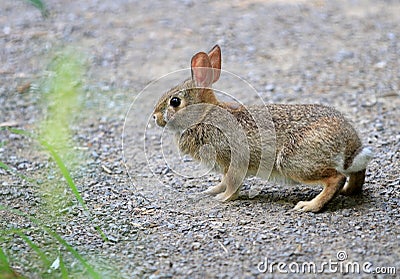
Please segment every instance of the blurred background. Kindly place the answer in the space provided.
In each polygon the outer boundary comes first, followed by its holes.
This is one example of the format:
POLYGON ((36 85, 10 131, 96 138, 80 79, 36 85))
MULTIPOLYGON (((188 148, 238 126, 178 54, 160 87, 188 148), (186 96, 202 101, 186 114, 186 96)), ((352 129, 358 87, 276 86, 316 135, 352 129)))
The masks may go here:
MULTIPOLYGON (((399 226, 399 161, 400 22, 400 3, 396 1, 354 0, 350 1, 296 0, 196 1, 187 0, 157 1, 115 0, 111 1, 3 0, 0 5, 0 160, 1 269, 12 278, 77 278, 82 276, 102 278, 170 278, 174 277, 261 278, 257 265, 267 254, 275 260, 298 261, 334 259, 339 249, 348 249, 351 259, 389 266, 398 265, 400 254, 398 246, 399 226), (334 106, 354 122, 364 142, 376 149, 376 157, 369 168, 364 199, 339 198, 321 215, 299 215, 288 210, 300 199, 309 199, 319 192, 312 188, 268 188, 261 199, 239 201, 226 205, 217 204, 210 199, 200 200, 191 196, 217 181, 216 175, 196 180, 177 181, 163 164, 155 170, 162 187, 142 183, 152 172, 141 163, 134 166, 143 173, 127 173, 122 158, 122 139, 125 117, 136 96, 150 83, 171 72, 187 68, 193 53, 210 50, 216 43, 222 47, 222 68, 239 76, 251 84, 259 94, 250 96, 240 90, 234 95, 244 103, 270 102, 277 103, 320 103, 334 106)), ((130 119, 132 131, 130 145, 144 163, 142 138, 156 100, 149 91, 134 106, 143 110, 130 119)))

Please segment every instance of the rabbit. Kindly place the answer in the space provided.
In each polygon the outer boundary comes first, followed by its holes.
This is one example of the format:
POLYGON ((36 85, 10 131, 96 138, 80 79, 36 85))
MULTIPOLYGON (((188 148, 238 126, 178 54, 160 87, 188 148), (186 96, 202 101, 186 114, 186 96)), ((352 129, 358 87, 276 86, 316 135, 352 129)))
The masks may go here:
POLYGON ((217 44, 208 53, 200 52, 194 55, 191 60, 191 77, 168 91, 160 98, 154 108, 153 117, 158 126, 167 127, 173 131, 180 151, 209 166, 214 170, 223 174, 221 182, 205 191, 206 194, 215 195, 217 200, 226 201, 237 199, 244 177, 254 175, 269 179, 288 183, 317 184, 323 186, 323 191, 310 201, 299 201, 293 210, 308 212, 320 212, 337 194, 354 195, 361 193, 365 178, 366 168, 373 155, 371 148, 364 146, 355 130, 339 111, 327 106, 314 104, 270 104, 247 106, 237 103, 219 102, 211 86, 219 79, 221 72, 221 49, 217 44), (265 149, 268 156, 262 156, 265 149), (269 163, 271 171, 267 171, 269 163))

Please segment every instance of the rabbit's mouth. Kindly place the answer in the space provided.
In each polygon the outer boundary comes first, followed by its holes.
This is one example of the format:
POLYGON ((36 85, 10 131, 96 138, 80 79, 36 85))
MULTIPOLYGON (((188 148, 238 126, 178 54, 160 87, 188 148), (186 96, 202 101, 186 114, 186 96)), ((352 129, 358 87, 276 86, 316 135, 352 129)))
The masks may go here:
POLYGON ((161 113, 154 113, 153 115, 153 119, 154 119, 156 124, 161 127, 165 127, 167 123, 164 118, 165 117, 162 117, 161 113))
POLYGON ((168 122, 164 121, 164 119, 158 119, 157 118, 156 123, 159 127, 165 127, 167 123, 168 122))

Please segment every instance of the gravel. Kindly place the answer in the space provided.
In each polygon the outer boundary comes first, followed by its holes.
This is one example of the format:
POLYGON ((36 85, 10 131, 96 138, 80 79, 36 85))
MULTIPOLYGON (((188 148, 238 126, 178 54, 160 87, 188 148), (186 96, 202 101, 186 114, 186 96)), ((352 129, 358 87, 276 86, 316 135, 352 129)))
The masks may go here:
MULTIPOLYGON (((1 205, 34 216, 59 234, 107 278, 274 278, 280 276, 291 278, 315 277, 315 274, 280 274, 274 265, 274 272, 259 272, 265 261, 295 263, 338 261, 339 252, 345 252, 348 258, 344 262, 371 263, 373 267, 396 267, 399 273, 400 197, 400 71, 399 66, 400 4, 395 1, 242 1, 224 2, 166 1, 162 2, 114 0, 81 2, 47 1, 50 14, 45 20, 39 12, 24 1, 5 1, 0 12, 0 125, 6 122, 31 131, 37 129, 47 113, 41 101, 41 83, 51 58, 67 48, 84 54, 88 71, 84 81, 80 113, 72 117, 73 144, 79 160, 67 164, 82 196, 90 210, 90 216, 86 214, 66 185, 50 157, 34 140, 0 129, 0 160, 17 172, 39 181, 35 184, 0 168, 0 185, 1 205), (314 197, 321 189, 302 185, 290 186, 270 184, 258 179, 248 179, 239 200, 222 204, 199 193, 219 180, 217 173, 199 177, 197 166, 187 158, 180 159, 172 147, 165 145, 162 155, 160 144, 161 130, 149 122, 151 110, 159 95, 180 79, 156 81, 163 75, 189 66, 190 57, 196 52, 208 50, 217 42, 222 48, 223 68, 247 80, 260 94, 249 95, 226 83, 234 96, 245 103, 273 102, 290 103, 319 103, 334 106, 345 114, 359 131, 363 141, 375 149, 375 156, 368 168, 363 195, 355 197, 337 196, 321 214, 299 213, 291 210, 298 201, 314 197), (262 192, 253 199, 248 198, 249 187, 259 186, 262 192), (97 225, 110 241, 105 242, 96 230, 97 225)), ((75 277, 85 274, 84 268, 39 226, 9 210, 0 211, 0 227, 2 231, 21 227, 31 239, 45 251, 52 263, 62 252, 67 267, 75 270, 75 277)), ((1 243, 15 271, 29 278, 51 277, 31 247, 16 234, 8 234, 1 243)), ((323 277, 340 278, 347 272, 325 273, 323 277)), ((387 278, 382 274, 373 274, 374 278, 387 278)), ((370 278, 371 274, 361 273, 360 277, 370 278)))

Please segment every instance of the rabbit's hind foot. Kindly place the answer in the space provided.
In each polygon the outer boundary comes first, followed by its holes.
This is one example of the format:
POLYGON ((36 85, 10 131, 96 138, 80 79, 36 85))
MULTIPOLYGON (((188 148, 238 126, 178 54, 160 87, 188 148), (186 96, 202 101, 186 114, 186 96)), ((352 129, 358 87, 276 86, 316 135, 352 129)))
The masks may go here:
POLYGON ((336 175, 317 181, 313 181, 312 184, 314 184, 318 182, 323 183, 324 187, 321 193, 316 196, 315 198, 310 201, 302 201, 298 202, 294 209, 295 210, 305 212, 318 212, 322 210, 324 206, 338 194, 345 184, 346 178, 345 176, 337 172, 336 175))

